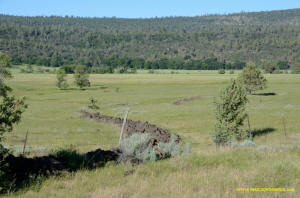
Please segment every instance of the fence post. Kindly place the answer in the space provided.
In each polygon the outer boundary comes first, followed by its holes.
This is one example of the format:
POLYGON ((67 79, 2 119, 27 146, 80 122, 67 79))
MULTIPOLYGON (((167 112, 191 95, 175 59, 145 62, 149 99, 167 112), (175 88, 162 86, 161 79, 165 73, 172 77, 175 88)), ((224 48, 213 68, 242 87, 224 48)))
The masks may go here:
POLYGON ((122 139, 124 131, 125 125, 126 125, 127 117, 129 112, 129 108, 128 108, 125 115, 123 122, 120 136, 119 141, 119 148, 121 145, 122 139))
POLYGON ((25 149, 26 147, 28 134, 29 130, 27 128, 26 136, 25 137, 23 151, 23 156, 25 153, 25 149))

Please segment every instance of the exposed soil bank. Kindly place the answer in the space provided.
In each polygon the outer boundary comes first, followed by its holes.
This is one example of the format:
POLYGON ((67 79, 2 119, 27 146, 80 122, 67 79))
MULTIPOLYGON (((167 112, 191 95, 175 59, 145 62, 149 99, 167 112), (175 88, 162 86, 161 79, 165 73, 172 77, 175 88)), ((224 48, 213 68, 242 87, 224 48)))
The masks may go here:
MULTIPOLYGON (((59 151, 54 155, 43 156, 39 157, 27 158, 23 156, 15 156, 10 154, 5 158, 5 162, 9 165, 9 169, 7 173, 7 178, 11 178, 12 190, 16 190, 28 185, 31 181, 35 181, 40 176, 46 177, 52 175, 57 175, 67 171, 70 172, 78 170, 83 168, 90 169, 102 167, 109 161, 119 162, 122 151, 117 148, 114 150, 103 150, 99 149, 87 153, 81 154, 71 150, 65 150, 59 151)), ((171 138, 171 134, 165 129, 160 128, 147 122, 135 121, 128 119, 126 123, 124 134, 125 136, 129 136, 135 133, 148 133, 152 138, 150 144, 155 145, 159 142, 169 142, 171 138)), ((121 126, 123 122, 123 119, 104 115, 97 113, 93 113, 86 111, 81 111, 81 118, 90 119, 100 122, 109 122, 121 126)), ((125 160, 133 164, 139 164, 138 159, 133 157, 125 160)), ((157 155, 162 159, 167 158, 161 152, 157 151, 157 155)), ((178 135, 178 142, 181 141, 178 135)))
MULTIPOLYGON (((169 142, 171 137, 171 133, 167 130, 156 126, 147 122, 138 121, 134 121, 129 119, 128 118, 125 126, 124 133, 124 134, 128 136, 129 136, 135 133, 147 133, 152 137, 154 142, 152 143, 156 144, 158 142, 165 142, 163 143, 169 142)), ((82 118, 94 120, 100 122, 106 122, 115 124, 119 126, 121 126, 123 122, 123 119, 105 115, 103 115, 99 113, 93 113, 83 110, 81 112, 80 110, 81 116, 82 118)), ((180 140, 180 138, 177 134, 178 140, 180 140)))

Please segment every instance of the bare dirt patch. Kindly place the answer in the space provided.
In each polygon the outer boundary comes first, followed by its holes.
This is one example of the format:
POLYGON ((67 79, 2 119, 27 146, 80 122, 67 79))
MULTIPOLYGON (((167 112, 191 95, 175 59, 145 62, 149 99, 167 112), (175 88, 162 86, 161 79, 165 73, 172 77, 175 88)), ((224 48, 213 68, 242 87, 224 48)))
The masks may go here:
MULTIPOLYGON (((135 133, 148 133, 153 139, 153 144, 157 144, 159 142, 165 142, 163 143, 169 142, 171 137, 171 133, 166 129, 163 129, 155 125, 148 122, 136 121, 132 121, 134 120, 127 119, 126 125, 125 126, 124 133, 127 137, 135 133)), ((121 127, 123 120, 124 119, 115 117, 99 114, 101 113, 93 113, 83 110, 81 112, 80 110, 81 116, 82 118, 86 119, 90 119, 99 122, 113 123, 121 127)), ((177 134, 178 140, 180 140, 180 138, 177 134)))

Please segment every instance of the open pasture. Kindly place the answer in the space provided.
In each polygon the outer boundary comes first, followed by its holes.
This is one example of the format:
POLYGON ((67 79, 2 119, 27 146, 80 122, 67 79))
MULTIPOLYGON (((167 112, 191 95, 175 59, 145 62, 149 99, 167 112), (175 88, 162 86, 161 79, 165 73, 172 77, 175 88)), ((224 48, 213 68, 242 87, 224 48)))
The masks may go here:
MULTIPOLYGON (((155 163, 148 163, 135 168, 132 174, 125 177, 123 173, 133 168, 126 165, 116 166, 111 164, 104 168, 91 171, 84 170, 58 178, 54 177, 46 180, 39 188, 32 187, 26 192, 25 197, 46 197, 50 196, 63 197, 69 195, 73 197, 196 197, 203 195, 210 197, 240 197, 241 193, 234 190, 240 187, 291 187, 300 190, 300 164, 299 160, 300 126, 300 75, 284 74, 265 75, 268 81, 268 88, 255 95, 248 96, 249 100, 247 108, 250 118, 250 126, 255 136, 256 148, 234 149, 229 148, 217 150, 210 136, 210 131, 214 130, 215 117, 214 110, 214 98, 218 96, 219 92, 232 78, 236 78, 237 74, 229 74, 221 75, 216 72, 200 72, 192 71, 188 74, 183 72, 176 74, 98 74, 90 75, 91 87, 83 91, 74 87, 72 74, 68 76, 68 80, 71 85, 68 90, 60 90, 55 86, 56 76, 52 74, 14 74, 14 78, 8 82, 18 97, 25 96, 29 106, 23 116, 21 123, 17 125, 12 133, 7 133, 3 145, 13 148, 16 154, 21 151, 26 131, 29 130, 27 148, 30 156, 46 154, 55 150, 72 146, 81 152, 86 152, 97 148, 108 149, 117 145, 120 129, 112 124, 100 123, 81 119, 78 111, 88 105, 88 100, 91 96, 97 100, 102 114, 123 117, 126 108, 130 107, 129 119, 147 121, 157 125, 181 136, 183 140, 192 144, 192 155, 186 158, 177 158, 155 163), (286 132, 284 128, 284 121, 286 125, 286 132)), ((274 197, 274 192, 263 193, 244 193, 245 196, 254 197, 274 197)), ((297 191, 289 194, 279 194, 288 197, 297 197, 297 191)))

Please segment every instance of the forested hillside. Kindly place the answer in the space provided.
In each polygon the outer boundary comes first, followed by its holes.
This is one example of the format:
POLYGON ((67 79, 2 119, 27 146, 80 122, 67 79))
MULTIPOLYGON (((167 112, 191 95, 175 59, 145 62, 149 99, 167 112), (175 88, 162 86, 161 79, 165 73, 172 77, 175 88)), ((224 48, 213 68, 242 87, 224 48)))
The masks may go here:
POLYGON ((191 17, 173 17, 142 19, 94 18, 84 18, 68 16, 62 17, 25 17, 0 15, 0 51, 5 52, 12 56, 14 65, 25 63, 57 67, 58 66, 73 64, 83 64, 96 67, 105 65, 114 67, 123 66, 154 69, 162 68, 183 69, 217 69, 221 67, 228 68, 241 68, 246 61, 254 61, 258 63, 269 60, 277 64, 278 62, 291 64, 299 59, 300 45, 300 9, 251 13, 242 13, 227 15, 214 15, 191 17))

